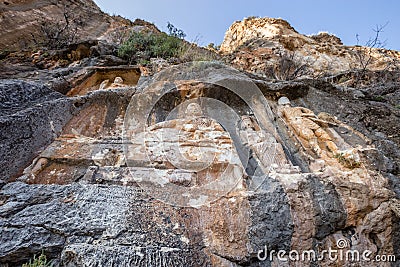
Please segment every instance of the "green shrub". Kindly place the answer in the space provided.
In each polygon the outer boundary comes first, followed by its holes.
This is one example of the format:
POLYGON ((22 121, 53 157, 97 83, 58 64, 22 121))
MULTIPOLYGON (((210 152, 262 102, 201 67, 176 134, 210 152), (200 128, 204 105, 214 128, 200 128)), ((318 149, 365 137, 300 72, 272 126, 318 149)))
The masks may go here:
POLYGON ((130 61, 130 63, 134 62, 138 63, 140 61, 146 61, 152 58, 156 58, 158 57, 166 59, 173 57, 179 57, 182 51, 183 44, 183 40, 177 37, 168 35, 164 33, 157 34, 137 32, 133 32, 130 36, 127 41, 122 44, 119 48, 118 53, 119 57, 126 59, 130 61))
POLYGON ((49 262, 48 262, 46 257, 44 253, 42 251, 41 256, 40 254, 38 258, 37 259, 35 254, 33 258, 34 259, 29 260, 29 263, 26 263, 21 266, 24 267, 50 267, 53 265, 49 262))
POLYGON ((164 34, 162 34, 157 36, 155 35, 153 36, 154 40, 154 44, 150 47, 150 52, 151 50, 152 57, 158 57, 165 58, 178 57, 181 52, 183 41, 177 37, 171 36, 164 34))
POLYGON ((334 157, 338 159, 339 163, 340 163, 346 167, 351 169, 358 168, 361 166, 361 163, 350 158, 346 157, 345 157, 343 153, 339 153, 334 155, 334 157))
POLYGON ((12 52, 7 49, 3 49, 5 50, 0 50, 0 59, 3 59, 7 57, 7 56, 12 52))
POLYGON ((197 45, 189 43, 185 43, 182 48, 182 52, 180 56, 180 60, 184 62, 201 61, 211 61, 218 60, 219 58, 217 54, 213 51, 205 48, 199 47, 197 45))
POLYGON ((208 49, 216 51, 220 50, 221 45, 216 45, 213 43, 209 43, 207 46, 208 49))
POLYGON ((384 102, 385 100, 386 99, 382 96, 374 96, 373 100, 379 102, 384 102))
POLYGON ((118 56, 129 61, 130 64, 134 63, 144 65, 148 64, 151 58, 162 58, 164 59, 177 58, 179 62, 202 61, 209 61, 218 59, 217 54, 213 51, 203 48, 197 46, 184 40, 186 34, 181 30, 177 28, 170 23, 167 26, 169 34, 163 33, 139 32, 132 32, 127 40, 121 44, 118 50, 118 56))

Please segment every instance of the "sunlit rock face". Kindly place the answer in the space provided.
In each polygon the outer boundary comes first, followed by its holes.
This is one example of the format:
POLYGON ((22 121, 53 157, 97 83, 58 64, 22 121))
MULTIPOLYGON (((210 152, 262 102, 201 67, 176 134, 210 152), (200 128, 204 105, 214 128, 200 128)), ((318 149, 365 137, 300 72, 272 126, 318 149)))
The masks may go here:
POLYGON ((111 19, 109 22, 106 16, 96 5, 93 1, 56 1, 39 1, 35 0, 19 1, 12 1, 4 1, 0 3, 0 9, 2 10, 1 23, 1 28, 3 35, 0 45, 1 49, 25 48, 33 43, 32 39, 36 38, 39 43, 43 37, 40 30, 42 22, 49 23, 51 21, 55 23, 64 20, 64 12, 67 12, 72 24, 72 19, 79 17, 85 27, 84 34, 81 26, 79 36, 81 37, 86 35, 87 39, 95 39, 96 31, 103 32, 111 25, 111 19), (17 31, 15 25, 19 25, 17 31))
POLYGON ((90 0, 75 0, 71 1, 63 0, 59 1, 43 0, 8 0, 0 2, 0 29, 2 33, 2 37, 0 41, 0 50, 16 51, 28 49, 46 40, 46 34, 51 34, 56 31, 60 31, 59 36, 65 35, 68 30, 72 34, 67 35, 74 38, 69 38, 73 44, 89 40, 99 40, 111 43, 119 42, 116 32, 120 32, 128 28, 138 31, 144 30, 154 32, 160 31, 151 23, 138 19, 133 22, 120 16, 112 16, 101 11, 94 1, 90 0), (68 19, 68 29, 63 29, 67 24, 68 19))
POLYGON ((297 32, 288 22, 282 19, 266 18, 257 18, 251 17, 240 21, 233 23, 227 31, 220 50, 236 68, 257 74, 267 76, 271 76, 271 67, 273 73, 273 66, 279 65, 282 58, 295 61, 300 64, 297 68, 304 64, 310 71, 304 72, 304 76, 315 77, 326 75, 330 75, 341 72, 362 68, 368 60, 368 69, 377 70, 392 69, 399 65, 400 53, 396 51, 375 48, 371 49, 359 46, 345 46, 338 37, 324 32, 316 35, 307 36, 297 32), (395 60, 396 64, 392 64, 395 60))
POLYGON ((400 114, 399 75, 392 71, 384 84, 370 85, 382 78, 378 71, 367 74, 355 83, 348 70, 360 68, 359 55, 371 56, 371 70, 381 70, 400 58, 397 51, 344 46, 338 37, 326 33, 310 36, 301 35, 283 19, 250 18, 234 23, 227 32, 220 52, 230 67, 218 62, 197 62, 175 65, 164 59, 150 59, 151 66, 126 66, 127 62, 115 56, 117 30, 160 32, 153 24, 140 20, 133 22, 103 13, 92 1, 8 1, 0 2, 1 49, 22 50, 41 33, 41 23, 59 21, 66 12, 82 19, 76 42, 59 51, 32 51, 0 54, 0 101, 0 266, 20 266, 42 252, 57 266, 230 266, 359 266, 376 267, 375 257, 382 256, 387 260, 379 262, 379 266, 396 266, 400 257, 400 135, 400 114), (295 78, 282 72, 282 55, 307 66, 307 71, 295 78), (349 257, 366 253, 371 261, 349 257), (337 251, 337 259, 332 260, 326 252, 332 250, 337 251), (325 75, 330 76, 322 81, 315 78, 325 75), (312 77, 307 80, 291 80, 300 77, 312 77), (271 70, 277 79, 270 80, 271 70))
MULTIPOLYGON (((33 160, 18 161, 18 168, 23 170, 16 177, 4 176, 0 192, 0 262, 11 265, 26 262, 34 254, 42 251, 59 266, 341 266, 376 266, 368 261, 359 265, 340 259, 334 263, 322 256, 322 251, 331 249, 371 251, 371 255, 399 255, 398 156, 388 154, 383 142, 359 120, 352 121, 342 114, 352 111, 353 116, 360 116, 356 109, 365 103, 349 94, 339 93, 338 89, 326 83, 313 83, 309 81, 268 83, 252 79, 238 71, 218 63, 203 62, 171 67, 139 82, 137 86, 121 83, 124 79, 116 79, 118 87, 100 87, 100 82, 89 83, 92 93, 68 97, 49 93, 41 87, 27 84, 35 101, 26 105, 59 105, 58 98, 69 103, 70 113, 55 113, 51 119, 59 123, 40 151, 27 142, 33 160), (268 251, 313 251, 321 260, 306 259, 295 262, 285 262, 276 257, 264 258, 261 252, 267 245, 268 251), (342 99, 343 107, 337 108, 338 99, 342 99), (46 98, 34 97, 43 94, 46 98)), ((15 110, 4 106, 4 120, 26 109, 15 110)), ((29 130, 16 125, 16 132, 9 132, 9 140, 29 130)), ((393 150, 398 152, 398 142, 392 138, 393 150)), ((36 143, 35 135, 27 135, 26 139, 36 143)), ((15 166, 13 162, 4 160, 4 166, 15 166)), ((82 82, 80 93, 86 92, 82 82)), ((392 266, 387 261, 380 266, 392 266)), ((374 114, 365 114, 372 120, 374 114)), ((381 129, 388 134, 389 128, 381 129)))

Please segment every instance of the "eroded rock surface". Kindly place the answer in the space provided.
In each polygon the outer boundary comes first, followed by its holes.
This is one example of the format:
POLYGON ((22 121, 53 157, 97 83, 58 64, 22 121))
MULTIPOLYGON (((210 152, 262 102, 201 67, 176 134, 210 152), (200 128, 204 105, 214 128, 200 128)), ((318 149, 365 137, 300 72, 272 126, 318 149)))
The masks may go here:
POLYGON ((220 50, 236 68, 261 75, 269 76, 271 71, 280 73, 280 70, 273 70, 276 65, 282 64, 280 60, 292 60, 298 64, 296 68, 302 65, 307 66, 311 71, 307 75, 314 77, 322 75, 331 74, 362 68, 361 64, 365 58, 369 60, 368 69, 378 70, 394 68, 399 68, 400 53, 397 51, 364 47, 360 46, 344 46, 338 37, 323 32, 313 36, 307 36, 297 32, 288 22, 282 19, 266 18, 257 18, 251 17, 243 20, 234 22, 227 31, 220 50))
MULTIPOLYGON (((373 255, 399 255, 399 237, 398 158, 379 147, 383 140, 357 119, 359 100, 326 83, 315 84, 309 81, 273 83, 253 80, 242 73, 217 63, 194 63, 163 71, 133 87, 99 89, 87 95, 68 98, 43 87, 12 80, 13 84, 23 84, 33 92, 10 102, 18 103, 25 101, 27 108, 18 104, 19 110, 10 110, 10 117, 30 109, 64 101, 69 104, 70 117, 63 120, 54 136, 48 139, 41 152, 32 153, 34 160, 16 164, 4 159, 5 166, 17 166, 24 171, 15 182, 8 179, 0 184, 0 262, 9 266, 25 262, 34 254, 43 251, 58 266, 377 266, 370 262, 330 261, 328 257, 318 261, 283 262, 276 259, 261 261, 257 256, 267 246, 269 251, 285 250, 312 251, 320 256, 324 249, 336 249, 345 242, 344 250, 370 250, 373 255), (332 103, 347 103, 341 111, 332 103), (353 111, 353 116, 343 116, 344 110, 353 111), (279 100, 283 95, 289 99, 279 100)), ((387 261, 378 266, 396 266, 387 261)), ((2 93, 11 97, 6 85, 2 93)), ((397 139, 391 136, 393 144, 398 145, 397 139)), ((34 137, 30 136, 26 138, 33 143, 34 137)), ((18 133, 9 132, 11 138, 18 133)))
POLYGON ((62 128, 73 116, 73 105, 71 100, 41 84, 32 82, 27 82, 19 80, 2 80, 0 83, 0 94, 1 102, 0 106, 1 140, 0 159, 2 167, 0 173, 3 180, 9 180, 16 177, 22 173, 24 166, 32 160, 37 154, 42 149, 46 146, 61 132, 62 128))
POLYGON ((43 22, 48 31, 51 32, 52 27, 58 27, 55 25, 61 25, 55 30, 61 30, 66 24, 65 16, 68 17, 70 30, 77 27, 76 35, 76 40, 92 40, 100 38, 109 39, 112 31, 119 27, 128 26, 132 26, 130 21, 117 17, 113 17, 101 11, 99 7, 92 1, 83 1, 79 0, 69 1, 29 0, 20 1, 8 0, 0 3, 1 17, 1 23, 0 27, 3 34, 0 43, 0 48, 12 50, 15 49, 23 49, 37 42, 41 42, 45 38, 42 28, 43 22), (18 24, 18 31, 14 26, 18 24), (54 26, 47 26, 52 23, 54 26), (76 21, 76 25, 71 25, 76 21))
POLYGON ((234 23, 227 32, 220 51, 225 60, 244 73, 218 62, 196 62, 180 65, 161 59, 151 59, 151 66, 126 66, 127 62, 116 57, 117 35, 131 30, 159 33, 154 25, 141 20, 133 22, 103 13, 92 1, 9 1, 0 2, 2 38, 0 48, 15 50, 22 49, 41 34, 41 23, 56 24, 66 13, 73 13, 81 19, 77 41, 59 49, 0 53, 0 193, 0 267, 20 266, 42 251, 57 266, 269 266, 347 266, 387 267, 397 266, 400 259, 400 101, 398 72, 372 71, 364 74, 357 89, 350 87, 357 73, 343 72, 357 67, 357 55, 372 55, 371 70, 385 70, 389 61, 398 62, 400 52, 346 46, 335 36, 325 33, 305 37, 282 19, 250 18, 234 23), (277 81, 265 78, 268 69, 277 65, 283 54, 307 64, 315 78, 327 72, 334 75, 322 80, 277 81), (390 257, 386 262, 331 260, 323 251, 335 249, 344 253, 370 251, 370 259, 383 255, 390 257), (283 261, 277 257, 278 250, 312 253, 316 259, 283 261), (386 75, 386 84, 371 85, 386 75), (273 256, 262 254, 266 247, 273 256))

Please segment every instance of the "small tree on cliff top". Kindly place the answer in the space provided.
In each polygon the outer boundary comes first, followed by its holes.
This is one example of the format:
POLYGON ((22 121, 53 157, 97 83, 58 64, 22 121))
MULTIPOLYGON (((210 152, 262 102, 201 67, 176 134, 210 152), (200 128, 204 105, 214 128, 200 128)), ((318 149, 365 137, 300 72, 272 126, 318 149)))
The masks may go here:
POLYGON ((380 36, 384 29, 389 23, 383 25, 377 25, 375 29, 373 29, 374 33, 374 36, 370 38, 365 44, 364 47, 360 45, 359 34, 356 35, 357 41, 357 45, 355 51, 357 61, 356 64, 358 64, 351 69, 356 70, 356 79, 353 86, 357 87, 363 78, 373 62, 373 49, 383 49, 386 45, 386 41, 381 41, 380 36))

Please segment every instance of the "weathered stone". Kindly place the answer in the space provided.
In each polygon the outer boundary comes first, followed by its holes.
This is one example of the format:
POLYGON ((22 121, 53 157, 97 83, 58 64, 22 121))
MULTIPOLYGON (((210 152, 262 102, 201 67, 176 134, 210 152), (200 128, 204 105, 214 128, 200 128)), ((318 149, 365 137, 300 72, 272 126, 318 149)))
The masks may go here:
MULTIPOLYGON (((287 82, 269 82, 254 75, 246 75, 221 63, 199 62, 177 66, 169 65, 176 60, 152 59, 152 76, 141 77, 147 69, 134 66, 111 66, 125 63, 111 56, 116 45, 92 41, 49 52, 53 56, 76 61, 71 66, 46 70, 61 63, 44 60, 43 50, 31 56, 36 67, 27 64, 5 69, 1 77, 13 76, 37 83, 4 79, 0 84, 1 133, 0 228, 0 265, 11 266, 20 265, 43 251, 55 266, 300 266, 358 266, 377 267, 375 262, 354 263, 340 260, 332 263, 329 259, 283 262, 276 257, 262 261, 258 257, 261 250, 309 251, 320 257, 323 249, 371 251, 371 257, 384 254, 400 256, 399 218, 400 206, 398 111, 395 107, 399 102, 396 84, 357 90, 335 86, 318 80, 287 82), (382 102, 376 101, 375 95, 383 96, 382 102), (38 65, 45 69, 37 71, 38 65)), ((232 54, 228 59, 243 70, 258 73, 282 51, 316 51, 336 60, 333 67, 339 71, 351 62, 351 52, 336 37, 325 34, 309 37, 299 34, 283 19, 252 19, 235 23, 227 34, 221 51, 232 54)), ((99 26, 98 35, 129 22, 115 18, 99 26)), ((138 20, 132 30, 158 32, 154 25, 138 20)), ((397 262, 385 262, 378 266, 396 266, 397 262)), ((315 67, 317 71, 323 64, 319 60, 315 67)), ((5 17, 13 13, 7 7, 5 17)), ((387 57, 399 57, 396 51, 387 57)), ((100 38, 110 39, 109 32, 100 38)), ((338 75, 331 80, 347 77, 338 75)))
POLYGON ((16 80, 3 80, 0 84, 0 97, 2 98, 0 106, 1 113, 0 122, 1 127, 0 136, 1 141, 0 158, 1 165, 0 174, 3 179, 7 181, 17 177, 22 174, 23 169, 38 153, 38 151, 48 145, 61 131, 66 122, 71 118, 74 110, 72 101, 42 85, 30 82, 24 82, 16 80))
MULTIPOLYGON (((375 48, 347 46, 343 45, 338 37, 325 33, 321 33, 317 35, 309 36, 299 33, 286 21, 282 19, 268 18, 260 18, 250 17, 243 20, 234 22, 227 31, 220 50, 233 65, 239 69, 263 76, 275 76, 270 73, 271 68, 276 76, 280 76, 280 70, 279 68, 280 60, 285 60, 291 64, 299 64, 312 70, 309 73, 324 75, 328 73, 338 73, 354 69, 361 68, 359 56, 367 58, 370 56, 374 59, 368 65, 368 69, 378 70, 382 70, 386 67, 392 67, 386 63, 394 60, 398 62, 400 55, 399 51, 385 51, 375 48), (290 55, 286 57, 283 55, 290 55)), ((288 77, 285 73, 282 77, 288 77)), ((347 79, 351 80, 355 77, 347 79)))

